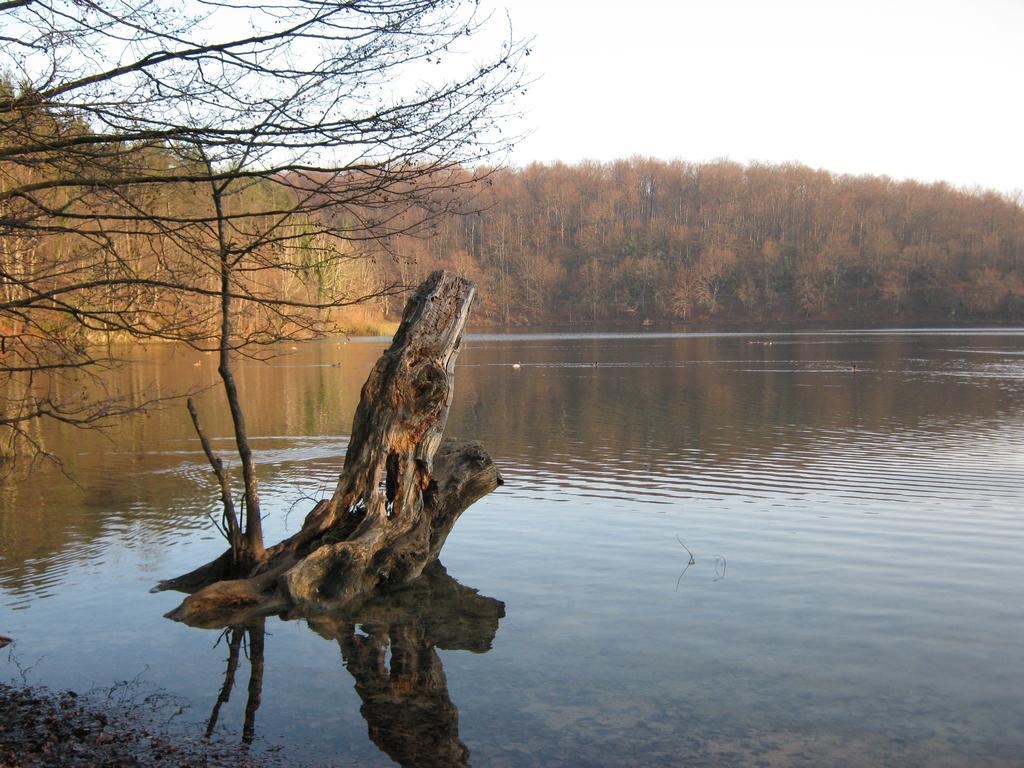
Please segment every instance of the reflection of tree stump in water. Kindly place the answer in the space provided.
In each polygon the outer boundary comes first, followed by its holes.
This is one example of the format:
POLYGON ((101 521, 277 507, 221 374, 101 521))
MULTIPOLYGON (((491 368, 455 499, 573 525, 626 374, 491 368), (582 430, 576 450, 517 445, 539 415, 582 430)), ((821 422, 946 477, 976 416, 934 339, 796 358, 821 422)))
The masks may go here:
POLYGON ((338 640, 346 667, 355 679, 355 689, 363 703, 360 711, 367 721, 370 739, 393 760, 406 767, 468 766, 469 749, 459 740, 458 710, 450 698, 441 659, 434 648, 470 650, 479 653, 489 650, 505 608, 503 602, 481 595, 451 578, 440 563, 433 563, 410 587, 389 595, 376 597, 355 613, 324 615, 309 619, 310 626, 322 636, 338 640))
MULTIPOLYGON (((339 643, 346 668, 353 675, 371 740, 386 754, 405 768, 432 768, 468 766, 469 749, 459 740, 458 710, 450 698, 442 662, 435 648, 483 653, 490 649, 501 619, 505 615, 503 603, 457 583, 436 560, 425 568, 420 578, 403 589, 375 597, 357 609, 306 617, 309 626, 321 636, 339 643)), ((207 724, 206 737, 213 736, 223 705, 230 700, 244 643, 247 638, 250 673, 241 742, 253 743, 256 712, 261 702, 264 671, 264 618, 251 623, 223 630, 229 653, 223 683, 207 724)))
POLYGON ((355 679, 355 689, 363 703, 360 711, 367 722, 370 739, 390 757, 403 766, 468 766, 469 749, 459 740, 457 707, 450 700, 441 660, 421 628, 412 626, 384 627, 362 625, 369 635, 358 635, 353 626, 350 634, 338 639, 346 665, 355 679), (390 668, 384 661, 390 646, 391 653, 390 668))

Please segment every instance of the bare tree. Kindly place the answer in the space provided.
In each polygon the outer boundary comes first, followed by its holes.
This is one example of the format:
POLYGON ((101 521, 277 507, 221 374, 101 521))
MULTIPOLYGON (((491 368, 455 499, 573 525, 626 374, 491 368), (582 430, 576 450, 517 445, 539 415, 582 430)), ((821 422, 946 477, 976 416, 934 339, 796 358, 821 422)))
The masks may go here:
POLYGON ((232 0, 13 0, 0 3, 0 371, 0 421, 11 449, 33 441, 29 425, 42 416, 90 427, 136 407, 94 387, 83 389, 80 379, 115 361, 94 343, 109 334, 170 339, 219 354, 218 369, 234 423, 244 482, 243 519, 248 550, 260 553, 258 489, 231 360, 236 354, 256 354, 269 343, 320 334, 333 322, 331 311, 399 290, 381 271, 353 281, 352 262, 387 255, 393 235, 417 231, 451 209, 475 180, 471 166, 503 152, 508 144, 500 125, 513 95, 522 88, 521 62, 527 48, 506 33, 491 39, 489 58, 475 61, 463 42, 491 33, 476 4, 454 0, 280 0, 265 5, 232 0))

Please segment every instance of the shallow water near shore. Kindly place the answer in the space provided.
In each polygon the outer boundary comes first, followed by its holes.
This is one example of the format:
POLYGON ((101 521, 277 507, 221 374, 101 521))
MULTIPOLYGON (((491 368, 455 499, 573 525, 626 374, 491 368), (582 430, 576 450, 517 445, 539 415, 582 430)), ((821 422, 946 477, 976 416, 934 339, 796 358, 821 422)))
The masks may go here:
MULTIPOLYGON (((125 423, 105 436, 48 426, 38 437, 61 456, 78 488, 45 463, 0 490, 0 633, 17 639, 12 655, 0 650, 0 678, 86 691, 127 681, 139 690, 159 691, 174 729, 228 738, 252 739, 254 750, 279 750, 297 764, 533 766, 705 765, 712 766, 1013 766, 1024 757, 1024 330, 923 330, 792 334, 616 334, 470 335, 459 358, 448 435, 482 440, 507 483, 466 512, 444 548, 442 570, 419 592, 376 606, 364 615, 267 622, 229 634, 192 629, 161 618, 181 597, 147 592, 157 580, 188 570, 222 551, 206 514, 217 514, 217 492, 182 404, 125 423), (233 653, 237 669, 230 697, 219 705, 233 653)), ((387 339, 306 343, 265 363, 242 363, 238 371, 260 473, 268 543, 297 530, 312 501, 333 490, 362 381, 387 339)), ((161 395, 216 381, 212 358, 163 345, 133 352, 135 363, 112 375, 119 391, 161 395)), ((223 456, 230 453, 229 419, 212 389, 196 399, 205 425, 223 456)))

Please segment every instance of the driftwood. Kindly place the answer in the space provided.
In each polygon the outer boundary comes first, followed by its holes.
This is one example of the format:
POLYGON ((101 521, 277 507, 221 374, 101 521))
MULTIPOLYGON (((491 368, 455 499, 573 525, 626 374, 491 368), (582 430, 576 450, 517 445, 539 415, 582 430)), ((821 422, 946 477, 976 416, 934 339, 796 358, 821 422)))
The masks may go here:
POLYGON ((441 441, 452 397, 453 368, 475 288, 471 282, 440 270, 432 274, 410 298, 392 344, 376 363, 362 389, 342 472, 334 496, 315 505, 297 534, 266 550, 245 578, 232 578, 232 551, 188 574, 160 583, 154 590, 175 589, 193 593, 167 616, 193 625, 220 626, 243 624, 255 616, 325 605, 335 608, 358 605, 373 593, 413 581, 436 558, 456 520, 468 506, 503 483, 490 458, 477 442, 441 441))

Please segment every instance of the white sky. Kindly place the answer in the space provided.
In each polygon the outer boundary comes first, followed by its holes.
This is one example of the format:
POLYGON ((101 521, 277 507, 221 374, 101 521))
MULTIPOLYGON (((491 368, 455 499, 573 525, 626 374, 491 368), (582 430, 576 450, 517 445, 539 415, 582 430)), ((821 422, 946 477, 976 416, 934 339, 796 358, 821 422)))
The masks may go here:
POLYGON ((507 6, 516 36, 535 37, 529 71, 539 78, 521 102, 529 135, 516 149, 510 162, 603 160, 640 155, 697 161, 725 157, 738 161, 799 162, 841 173, 868 173, 1014 191, 1024 189, 1024 0, 613 0, 492 0, 494 6, 507 6))

